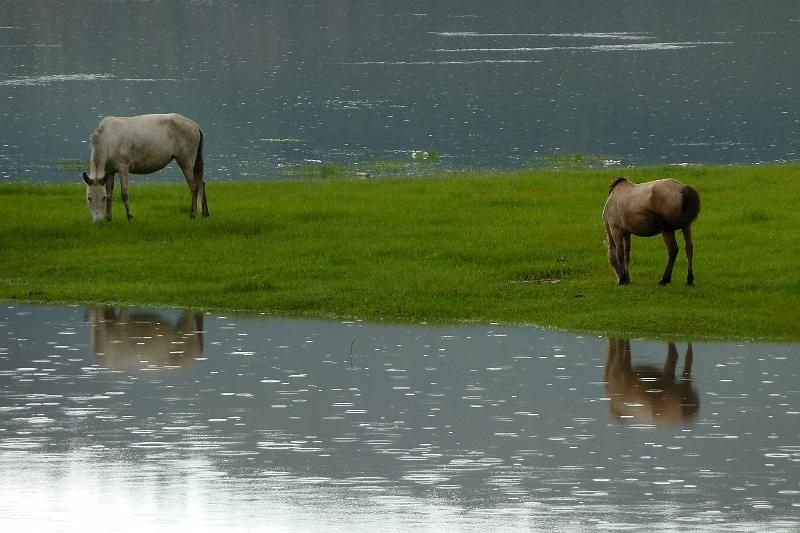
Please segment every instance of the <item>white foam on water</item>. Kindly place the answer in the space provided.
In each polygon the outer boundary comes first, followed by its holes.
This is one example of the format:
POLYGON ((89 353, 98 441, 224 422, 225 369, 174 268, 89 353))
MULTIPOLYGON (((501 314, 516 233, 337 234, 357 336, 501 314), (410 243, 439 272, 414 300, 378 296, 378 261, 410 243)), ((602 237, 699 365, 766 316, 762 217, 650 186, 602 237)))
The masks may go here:
POLYGON ((47 85, 52 83, 76 81, 87 81, 106 80, 113 79, 113 76, 109 74, 61 74, 57 75, 31 76, 18 77, 0 80, 0 86, 24 86, 47 85))

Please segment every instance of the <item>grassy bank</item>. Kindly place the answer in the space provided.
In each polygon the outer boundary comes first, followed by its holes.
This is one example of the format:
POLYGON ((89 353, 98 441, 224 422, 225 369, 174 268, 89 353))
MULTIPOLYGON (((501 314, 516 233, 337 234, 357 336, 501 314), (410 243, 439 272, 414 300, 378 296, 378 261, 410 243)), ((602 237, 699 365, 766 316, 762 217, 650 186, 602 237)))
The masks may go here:
POLYGON ((694 227, 696 287, 685 287, 686 259, 681 251, 671 286, 657 286, 667 256, 661 239, 634 238, 631 265, 633 285, 616 288, 613 271, 607 262, 600 216, 610 181, 623 171, 567 169, 475 174, 443 178, 359 179, 224 183, 208 178, 209 220, 188 220, 189 195, 185 185, 131 182, 130 198, 135 220, 128 224, 117 190, 113 223, 91 224, 80 185, 0 184, 0 298, 46 302, 109 302, 262 311, 293 316, 344 317, 396 321, 501 321, 633 336, 799 339, 800 327, 800 165, 772 166, 627 169, 623 172, 636 182, 670 176, 693 185, 701 192, 702 212, 694 227))

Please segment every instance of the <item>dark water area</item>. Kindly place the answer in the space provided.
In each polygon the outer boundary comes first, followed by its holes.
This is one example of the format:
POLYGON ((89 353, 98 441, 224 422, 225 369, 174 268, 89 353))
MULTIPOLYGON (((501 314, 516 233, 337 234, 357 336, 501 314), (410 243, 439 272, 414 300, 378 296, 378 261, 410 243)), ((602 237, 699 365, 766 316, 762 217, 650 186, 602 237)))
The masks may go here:
POLYGON ((797 531, 800 527, 800 352, 796 344, 627 341, 505 325, 433 326, 297 320, 146 309, 29 306, 6 303, 0 309, 0 527, 5 531, 175 531, 413 531, 797 531))
MULTIPOLYGON (((317 174, 316 165, 339 164, 403 174, 458 167, 520 168, 552 161, 552 155, 583 153, 595 164, 751 163, 797 161, 800 142, 800 70, 796 65, 800 47, 800 4, 794 0, 610 1, 481 2, 469 0, 391 2, 387 0, 282 2, 47 0, 0 0, 0 180, 75 181, 89 153, 88 138, 102 116, 178 111, 198 121, 206 131, 206 169, 208 182, 317 174), (413 160, 416 151, 436 151, 436 163, 413 160)), ((181 179, 176 168, 148 179, 181 179)))

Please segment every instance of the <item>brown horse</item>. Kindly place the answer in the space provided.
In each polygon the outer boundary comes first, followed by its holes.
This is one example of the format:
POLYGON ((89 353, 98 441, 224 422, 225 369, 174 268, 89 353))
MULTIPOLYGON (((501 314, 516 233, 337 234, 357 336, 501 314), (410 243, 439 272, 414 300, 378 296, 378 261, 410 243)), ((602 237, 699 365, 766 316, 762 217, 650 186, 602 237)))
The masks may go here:
POLYGON ((692 266, 693 248, 691 234, 691 224, 700 212, 700 199, 696 190, 673 179, 665 179, 639 184, 632 183, 626 177, 616 178, 609 188, 609 194, 603 212, 603 219, 608 239, 608 260, 616 272, 619 286, 630 283, 629 268, 631 235, 649 237, 661 233, 668 250, 668 263, 659 284, 664 285, 671 281, 673 266, 679 250, 674 233, 679 228, 683 233, 688 261, 687 285, 693 285, 694 277, 692 266))
POLYGON ((690 342, 687 347, 682 374, 678 380, 675 375, 679 356, 674 343, 668 343, 667 358, 662 368, 650 365, 633 365, 629 340, 609 338, 605 372, 606 390, 610 398, 609 406, 611 413, 622 421, 638 423, 651 422, 658 426, 674 426, 693 420, 699 411, 699 397, 692 384, 693 349, 690 342))
POLYGON ((111 221, 112 203, 115 174, 119 174, 121 193, 129 221, 133 218, 128 201, 128 174, 150 174, 163 168, 174 159, 178 164, 192 193, 191 218, 195 218, 198 200, 201 204, 203 217, 209 215, 203 178, 203 132, 197 123, 177 113, 144 115, 129 117, 104 117, 91 137, 90 175, 84 172, 82 177, 87 186, 86 193, 87 202, 94 221, 102 220, 105 207, 105 221, 111 221))

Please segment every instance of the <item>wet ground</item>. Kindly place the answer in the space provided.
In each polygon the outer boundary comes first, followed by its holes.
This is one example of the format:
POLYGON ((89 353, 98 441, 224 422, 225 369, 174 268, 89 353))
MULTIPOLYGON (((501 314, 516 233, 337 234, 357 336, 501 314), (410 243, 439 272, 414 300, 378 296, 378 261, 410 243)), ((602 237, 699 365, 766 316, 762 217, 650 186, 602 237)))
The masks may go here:
POLYGON ((406 531, 410 530, 653 531, 798 531, 800 523, 800 348, 791 344, 628 341, 501 325, 439 327, 294 320, 119 308, 41 307, 5 303, 0 310, 0 519, 3 530, 94 531, 164 531, 190 527, 198 531, 406 531))

